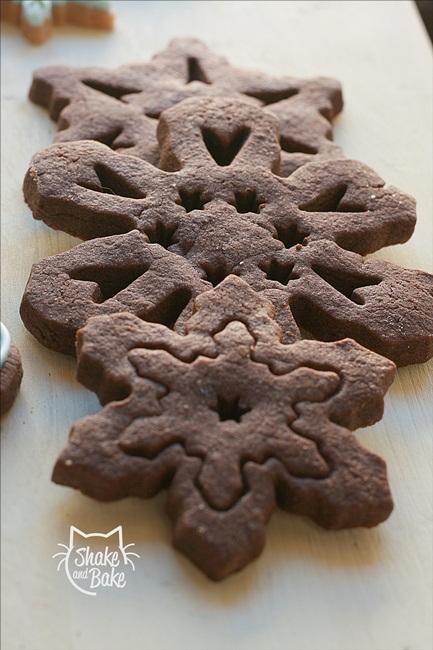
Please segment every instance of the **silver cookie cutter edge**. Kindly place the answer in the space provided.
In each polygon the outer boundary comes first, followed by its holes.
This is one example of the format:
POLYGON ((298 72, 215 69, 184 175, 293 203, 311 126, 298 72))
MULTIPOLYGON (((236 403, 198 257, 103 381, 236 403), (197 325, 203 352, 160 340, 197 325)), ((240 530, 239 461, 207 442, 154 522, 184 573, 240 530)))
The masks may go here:
POLYGON ((3 323, 0 323, 1 331, 1 337, 0 360, 0 367, 3 366, 9 354, 11 342, 11 338, 8 330, 3 323))

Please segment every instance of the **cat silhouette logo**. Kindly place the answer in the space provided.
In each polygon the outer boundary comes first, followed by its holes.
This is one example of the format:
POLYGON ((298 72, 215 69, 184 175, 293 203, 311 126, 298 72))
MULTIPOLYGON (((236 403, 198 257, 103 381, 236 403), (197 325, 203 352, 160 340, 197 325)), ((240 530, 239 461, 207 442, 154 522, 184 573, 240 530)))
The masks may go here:
POLYGON ((65 549, 53 555, 53 558, 61 557, 57 567, 57 572, 63 567, 70 583, 81 593, 91 596, 96 596, 97 592, 109 588, 124 588, 126 584, 126 576, 129 570, 135 571, 135 567, 131 557, 140 558, 137 553, 126 550, 136 544, 132 544, 124 546, 122 525, 118 526, 107 533, 85 533, 76 527, 70 525, 69 546, 61 543, 57 545, 65 549))

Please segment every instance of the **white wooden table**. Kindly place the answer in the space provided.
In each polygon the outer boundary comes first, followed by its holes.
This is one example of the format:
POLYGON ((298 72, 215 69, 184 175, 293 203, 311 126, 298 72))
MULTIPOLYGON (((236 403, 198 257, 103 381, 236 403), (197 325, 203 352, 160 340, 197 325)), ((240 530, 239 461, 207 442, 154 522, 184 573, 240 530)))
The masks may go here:
POLYGON ((414 195, 418 202, 418 225, 410 243, 380 252, 377 257, 430 271, 432 266, 432 67, 431 48, 413 5, 406 2, 119 2, 116 31, 110 36, 70 29, 58 30, 49 43, 34 49, 11 27, 2 27, 2 315, 22 353, 25 375, 18 401, 2 424, 3 650, 287 650, 428 650, 431 646, 431 555, 432 437, 431 364, 401 369, 388 395, 384 420, 359 434, 363 444, 386 459, 396 506, 391 518, 378 529, 329 533, 300 518, 277 512, 268 527, 268 542, 262 557, 243 572, 219 584, 213 584, 170 546, 170 527, 164 512, 164 495, 147 502, 132 499, 104 505, 50 482, 50 470, 74 419, 99 409, 94 395, 74 381, 74 360, 43 349, 23 328, 17 311, 32 262, 72 247, 76 240, 33 221, 21 195, 21 183, 31 155, 51 143, 54 129, 46 113, 25 98, 33 68, 54 63, 76 65, 100 64, 110 66, 147 58, 174 36, 197 35, 238 65, 298 76, 332 75, 342 80, 347 107, 336 122, 335 136, 348 155, 368 163, 389 182, 414 195), (65 542, 71 523, 86 531, 106 531, 122 523, 127 542, 136 542, 141 558, 126 588, 88 598, 72 588, 51 558, 58 542, 65 542))

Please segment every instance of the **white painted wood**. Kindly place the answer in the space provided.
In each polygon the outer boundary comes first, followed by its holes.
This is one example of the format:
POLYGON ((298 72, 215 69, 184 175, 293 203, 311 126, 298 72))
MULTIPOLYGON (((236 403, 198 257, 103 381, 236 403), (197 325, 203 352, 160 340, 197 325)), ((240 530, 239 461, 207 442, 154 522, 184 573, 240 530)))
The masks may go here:
POLYGON ((328 533, 302 519, 277 512, 268 527, 268 543, 263 556, 246 570, 220 584, 212 584, 170 547, 170 529, 163 510, 164 496, 147 502, 131 499, 105 506, 50 482, 51 467, 75 418, 98 410, 96 398, 74 381, 74 361, 43 349, 23 328, 17 311, 32 262, 70 247, 76 240, 33 221, 21 195, 21 183, 31 155, 51 142, 54 128, 45 112, 26 100, 32 68, 53 63, 114 65, 148 57, 176 35, 197 35, 239 65, 302 76, 329 75, 342 79, 347 107, 335 125, 336 138, 348 154, 367 162, 389 182, 417 197, 419 219, 415 234, 408 244, 383 251, 377 257, 432 270, 432 62, 430 46, 411 2, 117 2, 117 29, 112 35, 93 34, 71 29, 58 30, 50 42, 37 49, 28 44, 10 27, 2 27, 2 315, 22 353, 25 374, 20 397, 2 425, 3 643, 4 650, 318 650, 428 650, 431 646, 432 434, 431 364, 402 369, 388 395, 384 420, 358 435, 366 446, 386 458, 396 506, 391 518, 377 530, 328 533), (76 592, 55 569, 56 543, 66 541, 70 523, 88 531, 107 531, 121 522, 127 542, 135 541, 141 557, 126 589, 89 598, 76 592))

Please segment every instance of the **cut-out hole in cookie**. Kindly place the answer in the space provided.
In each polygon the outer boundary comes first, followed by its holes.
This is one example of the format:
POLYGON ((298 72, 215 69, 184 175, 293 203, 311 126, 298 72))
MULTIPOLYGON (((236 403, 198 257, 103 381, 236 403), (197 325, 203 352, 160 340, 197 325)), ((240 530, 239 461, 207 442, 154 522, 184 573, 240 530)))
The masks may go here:
POLYGON ((120 382, 111 386, 109 395, 105 396, 100 400, 104 403, 111 402, 119 402, 124 400, 128 398, 131 393, 131 386, 124 382, 120 382))
POLYGON ((199 190, 190 190, 186 188, 178 188, 179 198, 178 203, 188 212, 195 210, 202 210, 204 207, 204 201, 202 197, 202 192, 199 190))
MULTIPOLYGON (((115 144, 115 141, 122 132, 122 127, 118 126, 108 130, 104 133, 99 136, 94 136, 94 139, 110 147, 111 149, 116 150, 121 147, 115 144)), ((122 148, 126 148, 123 144, 122 148)))
MULTIPOLYGON (((50 108, 50 117, 56 122, 59 118, 60 114, 66 106, 70 105, 70 99, 62 97, 52 98, 52 102, 50 108)), ((66 125, 62 128, 67 128, 70 124, 63 118, 62 124, 66 125)), ((35 102, 38 103, 40 102, 35 102)))
POLYGON ((160 302, 144 314, 140 316, 143 320, 156 323, 162 324, 172 329, 182 313, 187 306, 191 299, 192 295, 190 290, 186 288, 178 288, 168 295, 160 302))
POLYGON ((125 178, 102 163, 97 163, 94 168, 96 174, 100 183, 100 187, 93 184, 81 184, 81 186, 94 191, 132 199, 144 199, 146 194, 137 189, 126 180, 125 178))
POLYGON ((240 127, 233 131, 230 136, 220 134, 214 129, 203 126, 202 131, 203 140, 211 156, 219 166, 227 166, 231 164, 242 148, 250 135, 250 128, 245 126, 240 127))
POLYGON ((219 395, 218 394, 216 408, 212 408, 219 416, 220 421, 233 421, 238 423, 241 422, 243 416, 247 413, 251 411, 251 409, 241 403, 238 397, 233 397, 227 399, 219 395))
POLYGON ((160 116, 162 111, 160 110, 155 110, 147 109, 144 114, 148 117, 152 119, 159 119, 160 116))
POLYGON ((187 79, 186 83, 188 84, 194 81, 198 81, 207 84, 211 84, 204 71, 201 65, 199 60, 195 57, 187 57, 187 79))
POLYGON ((283 285, 286 285, 292 280, 298 279, 298 276, 293 273, 294 264, 284 264, 274 259, 267 263, 261 265, 262 270, 266 273, 266 277, 270 280, 275 281, 283 285))
POLYGON ((89 79, 85 79, 80 82, 87 86, 104 94, 116 99, 121 99, 125 95, 132 94, 136 94, 142 91, 135 88, 123 86, 113 83, 113 85, 108 83, 89 79))
POLYGON ((215 287, 223 281, 231 272, 222 264, 202 264, 202 268, 204 272, 204 276, 203 279, 211 283, 215 287))
POLYGON ((299 89, 291 87, 285 89, 279 90, 265 90, 247 92, 245 93, 247 96, 255 98, 262 102, 264 106, 276 103, 278 102, 292 97, 299 93, 299 89))
POLYGON ((282 242, 287 249, 299 244, 303 244, 305 239, 309 234, 305 230, 299 229, 297 223, 289 223, 291 224, 279 225, 275 225, 277 233, 277 239, 282 242))
POLYGON ((366 212, 366 207, 360 204, 354 203, 347 203, 341 205, 347 190, 347 184, 341 183, 319 194, 311 200, 298 206, 300 210, 310 212, 366 212))
POLYGON ((262 203, 258 197, 256 191, 252 189, 246 189, 246 190, 235 192, 235 200, 234 204, 238 213, 246 213, 250 212, 259 214, 262 203))
POLYGON ((366 275, 327 269, 319 265, 313 265, 312 268, 315 273, 321 277, 324 281, 353 302, 359 304, 363 304, 363 300, 359 296, 353 295, 355 290, 359 288, 377 285, 381 282, 382 279, 378 277, 370 277, 366 275))
POLYGON ((167 249, 170 246, 176 242, 174 235, 177 229, 177 226, 169 225, 158 221, 150 227, 146 228, 146 234, 148 238, 150 243, 154 243, 158 244, 167 249))
POLYGON ((103 268, 99 267, 91 266, 73 271, 69 276, 74 280, 95 282, 100 289, 94 297, 94 302, 101 303, 112 298, 125 289, 141 276, 148 270, 148 266, 141 264, 139 265, 132 265, 128 267, 118 267, 116 266, 103 268))
POLYGON ((306 143, 296 139, 290 136, 284 135, 280 135, 280 145, 282 150, 288 153, 318 154, 318 150, 317 148, 306 143))

